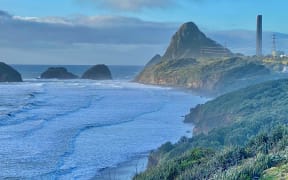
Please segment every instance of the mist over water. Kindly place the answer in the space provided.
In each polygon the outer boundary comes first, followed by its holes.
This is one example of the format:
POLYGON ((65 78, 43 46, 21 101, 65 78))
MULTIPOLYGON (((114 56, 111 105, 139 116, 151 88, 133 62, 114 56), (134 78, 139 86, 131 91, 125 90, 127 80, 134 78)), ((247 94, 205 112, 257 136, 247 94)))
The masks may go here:
POLYGON ((118 80, 108 81, 74 80, 43 80, 27 78, 24 83, 1 83, 0 99, 1 97, 0 112, 0 178, 71 179, 89 179, 98 174, 101 169, 115 166, 156 148, 167 141, 175 142, 183 135, 191 136, 192 126, 182 123, 183 115, 187 114, 190 108, 206 100, 174 89, 149 86, 128 82, 139 69, 135 68, 122 72, 123 76, 114 77, 118 80))

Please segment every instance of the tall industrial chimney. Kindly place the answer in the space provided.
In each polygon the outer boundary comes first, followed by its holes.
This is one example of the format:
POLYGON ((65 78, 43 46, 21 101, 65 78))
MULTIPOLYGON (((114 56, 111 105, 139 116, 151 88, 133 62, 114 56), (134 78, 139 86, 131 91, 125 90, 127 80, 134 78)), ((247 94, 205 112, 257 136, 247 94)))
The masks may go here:
POLYGON ((258 56, 262 56, 262 15, 258 15, 257 18, 257 26, 256 41, 256 55, 258 56))

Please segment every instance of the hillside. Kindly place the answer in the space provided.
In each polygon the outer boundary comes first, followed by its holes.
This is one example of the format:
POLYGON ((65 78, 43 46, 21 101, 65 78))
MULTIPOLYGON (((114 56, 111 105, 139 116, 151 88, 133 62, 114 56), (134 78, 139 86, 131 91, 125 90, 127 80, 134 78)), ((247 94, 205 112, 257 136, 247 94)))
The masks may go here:
POLYGON ((183 24, 180 28, 174 35, 171 40, 170 44, 165 53, 162 59, 162 61, 176 60, 185 58, 189 58, 208 57, 217 57, 222 55, 217 53, 221 52, 228 55, 232 53, 227 49, 213 40, 207 37, 204 33, 200 31, 196 25, 192 22, 188 22, 188 23, 183 24), (210 51, 207 50, 209 49, 210 51))
POLYGON ((191 110, 191 111, 185 118, 185 122, 192 122, 195 126, 194 133, 197 134, 202 133, 206 133, 211 130, 211 129, 229 125, 229 124, 247 119, 255 119, 257 120, 273 118, 284 119, 288 114, 286 109, 288 106, 288 79, 282 79, 284 80, 272 81, 256 85, 231 93, 219 97, 214 100, 207 103, 203 105, 199 105, 191 110))
POLYGON ((237 89, 268 80, 282 78, 277 76, 288 76, 285 74, 274 73, 275 71, 270 67, 265 65, 261 60, 256 57, 248 57, 234 54, 216 42, 205 36, 198 28, 195 24, 190 22, 183 25, 180 28, 173 37, 170 44, 162 58, 160 55, 154 57, 148 64, 140 74, 136 77, 135 81, 146 84, 181 87, 188 88, 202 95, 217 96, 237 89), (204 47, 209 47, 208 50, 204 47))
POLYGON ((188 58, 169 61, 162 61, 155 65, 147 67, 139 75, 136 80, 141 83, 168 86, 185 87, 203 95, 218 96, 216 95, 222 94, 244 87, 271 79, 281 78, 283 76, 288 76, 285 74, 275 73, 255 59, 246 57, 232 57, 228 58, 208 59, 203 60, 188 58))
POLYGON ((160 177, 163 179, 214 179, 251 179, 255 178, 266 179, 277 177, 280 175, 287 176, 288 171, 286 167, 288 154, 287 148, 288 144, 288 122, 287 118, 288 114, 287 110, 288 106, 288 79, 283 80, 278 80, 262 83, 221 96, 211 101, 192 109, 190 113, 186 116, 186 121, 195 123, 194 137, 190 139, 183 138, 176 144, 167 143, 151 154, 149 162, 149 169, 144 173, 139 175, 134 179, 154 179, 160 177))
POLYGON ((288 145, 288 127, 276 127, 271 133, 264 133, 252 138, 244 147, 226 147, 222 150, 216 150, 204 148, 195 148, 188 150, 180 156, 176 156, 170 160, 159 163, 157 166, 149 169, 144 173, 139 174, 133 179, 140 180, 144 179, 147 180, 152 180, 156 179, 167 180, 177 179, 178 180, 197 179, 238 180, 258 179, 262 180, 283 179, 283 180, 288 178, 288 171, 287 167, 288 159, 287 157, 288 153, 286 146, 288 145))

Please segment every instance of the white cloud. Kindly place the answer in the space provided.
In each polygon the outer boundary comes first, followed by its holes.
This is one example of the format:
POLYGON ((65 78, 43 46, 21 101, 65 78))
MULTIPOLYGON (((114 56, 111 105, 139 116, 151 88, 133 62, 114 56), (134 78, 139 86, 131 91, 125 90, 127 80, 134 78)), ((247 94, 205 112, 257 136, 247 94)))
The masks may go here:
POLYGON ((42 18, 36 17, 30 17, 16 16, 11 17, 15 20, 24 21, 39 23, 56 24, 73 25, 73 23, 72 22, 65 19, 66 18, 52 17, 46 17, 42 18))
MULTIPOLYGON (((12 16, 7 18, 4 16, 6 21, 0 21, 1 25, 0 38, 0 46, 4 41, 6 46, 15 45, 20 46, 24 44, 34 46, 35 42, 46 42, 46 44, 52 43, 69 44, 79 43, 102 44, 161 44, 166 43, 177 28, 178 25, 171 23, 163 23, 144 21, 140 19, 134 18, 114 16, 79 16, 71 18, 51 17, 30 17, 12 16)), ((0 13, 0 18, 2 17, 0 13)))
POLYGON ((127 10, 131 11, 140 10, 144 8, 161 8, 166 7, 172 4, 173 4, 174 0, 77 0, 80 2, 91 2, 96 3, 96 5, 107 8, 119 10, 127 10))
POLYGON ((23 64, 27 63, 32 64, 94 64, 102 63, 109 64, 146 64, 149 59, 156 53, 163 52, 167 45, 171 36, 176 30, 178 25, 169 23, 150 22, 135 18, 114 16, 76 16, 67 18, 59 17, 30 17, 14 16, 0 10, 0 23, 1 27, 0 36, 0 50, 3 61, 12 64, 23 64))

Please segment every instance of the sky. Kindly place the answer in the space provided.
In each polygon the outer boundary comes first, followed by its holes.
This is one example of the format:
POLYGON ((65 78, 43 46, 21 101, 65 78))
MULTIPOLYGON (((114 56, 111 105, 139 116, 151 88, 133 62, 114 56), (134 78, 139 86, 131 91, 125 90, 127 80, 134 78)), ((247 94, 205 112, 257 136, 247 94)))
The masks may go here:
POLYGON ((288 33, 287 15, 288 0, 243 0, 239 1, 229 0, 106 0, 0 0, 0 36, 0 60, 12 64, 94 64, 103 63, 113 65, 144 65, 153 56, 157 53, 162 55, 169 43, 171 37, 183 22, 192 21, 198 25, 203 32, 224 43, 229 40, 231 47, 240 51, 239 39, 249 42, 249 52, 252 54, 253 40, 249 39, 255 30, 256 14, 262 14, 264 19, 263 30, 269 32, 278 32, 284 34, 288 33), (236 34, 241 30, 241 36, 236 34))

